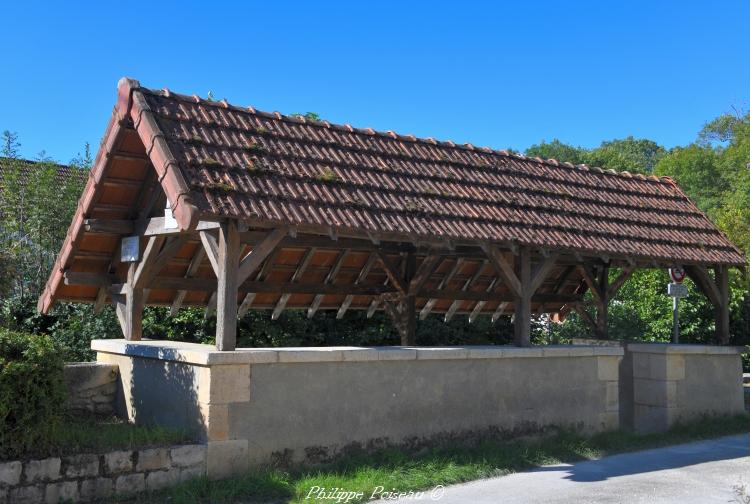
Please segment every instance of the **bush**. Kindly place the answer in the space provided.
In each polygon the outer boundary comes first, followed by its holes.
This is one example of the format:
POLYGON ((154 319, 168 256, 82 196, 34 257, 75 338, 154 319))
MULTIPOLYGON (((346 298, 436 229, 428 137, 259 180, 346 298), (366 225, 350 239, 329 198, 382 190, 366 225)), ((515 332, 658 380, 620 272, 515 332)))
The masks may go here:
POLYGON ((0 329, 0 458, 13 457, 46 447, 51 443, 52 434, 59 424, 64 412, 66 394, 63 376, 63 357, 58 346, 48 336, 40 336, 0 329))

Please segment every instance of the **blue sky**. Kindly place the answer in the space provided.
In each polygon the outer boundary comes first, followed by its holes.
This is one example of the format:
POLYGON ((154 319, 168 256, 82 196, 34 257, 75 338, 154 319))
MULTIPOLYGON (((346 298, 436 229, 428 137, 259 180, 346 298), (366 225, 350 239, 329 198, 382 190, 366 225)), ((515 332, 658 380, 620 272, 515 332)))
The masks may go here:
POLYGON ((88 141, 97 147, 114 103, 116 82, 123 74, 139 79, 143 85, 205 96, 208 91, 235 104, 288 113, 314 111, 331 121, 495 147, 523 149, 546 138, 591 147, 605 140, 631 135, 653 139, 669 147, 689 143, 705 121, 736 106, 750 106, 750 2, 606 2, 590 2, 236 2, 56 2, 44 3, 14 2, 3 5, 0 17, 0 130, 18 131, 26 158, 42 151, 65 163, 88 141))

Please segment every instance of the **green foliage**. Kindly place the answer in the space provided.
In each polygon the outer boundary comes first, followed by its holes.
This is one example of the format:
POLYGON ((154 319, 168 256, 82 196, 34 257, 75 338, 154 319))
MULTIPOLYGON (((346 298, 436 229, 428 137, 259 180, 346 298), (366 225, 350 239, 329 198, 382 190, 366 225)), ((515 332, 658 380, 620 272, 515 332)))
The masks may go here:
POLYGON ((8 130, 4 130, 2 134, 2 150, 1 148, 0 153, 3 157, 12 158, 17 158, 19 154, 21 144, 18 140, 18 135, 16 132, 12 132, 8 130))
POLYGON ((63 379, 63 359, 58 347, 50 338, 11 331, 0 328, 0 458, 12 457, 47 445, 53 442, 52 436, 62 417, 65 399, 65 387, 63 379))
POLYGON ((524 152, 528 156, 546 159, 555 159, 562 162, 569 162, 575 164, 583 164, 621 171, 627 171, 639 173, 650 173, 658 161, 666 154, 666 150, 651 140, 637 139, 631 136, 623 139, 602 142, 600 146, 594 149, 587 149, 566 144, 556 139, 551 142, 543 142, 531 146, 524 152))
POLYGON ((544 159, 555 159, 561 162, 569 162, 575 164, 580 164, 585 163, 586 150, 580 147, 573 146, 563 143, 556 138, 551 142, 547 142, 543 141, 539 144, 533 145, 524 151, 526 156, 537 157, 544 159))
POLYGON ((32 163, 16 159, 2 159, 3 169, 2 188, 0 192, 0 254, 13 264, 15 273, 10 289, 13 295, 20 297, 37 296, 41 291, 64 239, 76 207, 76 203, 83 187, 84 177, 60 177, 58 166, 48 162, 32 163))
POLYGON ((587 165, 622 171, 628 171, 638 173, 650 173, 658 161, 666 154, 666 150, 661 146, 650 140, 644 139, 636 139, 631 136, 624 139, 605 141, 599 147, 588 152, 585 157, 587 165))
POLYGON ((303 114, 301 113, 294 113, 290 114, 290 118, 291 117, 303 118, 309 121, 317 122, 321 120, 321 119, 320 115, 314 112, 307 112, 303 114))

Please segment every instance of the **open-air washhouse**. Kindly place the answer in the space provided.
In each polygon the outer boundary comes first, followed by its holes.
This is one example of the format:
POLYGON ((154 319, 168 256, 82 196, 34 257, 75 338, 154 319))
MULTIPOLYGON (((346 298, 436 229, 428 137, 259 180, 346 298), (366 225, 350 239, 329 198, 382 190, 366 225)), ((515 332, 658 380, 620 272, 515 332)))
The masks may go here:
POLYGON ((529 158, 506 152, 281 115, 141 86, 136 80, 121 79, 115 107, 69 232, 38 306, 45 313, 60 299, 115 306, 125 339, 93 341, 99 361, 119 365, 121 413, 134 421, 189 428, 206 444, 209 476, 218 477, 274 460, 304 462, 329 457, 350 446, 428 440, 435 436, 528 431, 554 425, 597 431, 629 426, 644 431, 662 430, 681 419, 743 410, 739 349, 729 347, 728 268, 745 268, 745 257, 671 180, 529 158), (545 313, 558 320, 575 310, 600 340, 607 340, 607 309, 611 298, 637 268, 682 268, 715 306, 716 346, 635 343, 556 346, 530 346, 531 317, 545 313), (236 319, 250 309, 270 310, 274 319, 286 310, 335 310, 340 318, 351 310, 386 311, 402 338, 400 347, 236 348, 236 319), (514 316, 515 346, 420 348, 414 339, 416 319, 431 314, 466 318, 514 316), (173 313, 187 305, 217 312, 216 346, 140 339, 144 305, 169 306, 173 313))

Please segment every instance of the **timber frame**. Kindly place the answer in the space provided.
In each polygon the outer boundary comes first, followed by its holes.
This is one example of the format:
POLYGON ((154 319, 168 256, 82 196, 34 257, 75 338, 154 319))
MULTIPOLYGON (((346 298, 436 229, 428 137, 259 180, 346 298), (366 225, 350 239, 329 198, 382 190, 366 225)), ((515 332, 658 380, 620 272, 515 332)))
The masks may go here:
POLYGON ((217 315, 216 344, 221 351, 236 348, 237 319, 251 309, 269 310, 275 320, 287 309, 305 310, 309 318, 321 310, 334 310, 339 320, 352 310, 387 312, 405 345, 415 345, 416 320, 440 313, 446 322, 465 314, 470 324, 485 315, 494 323, 502 316, 513 316, 515 345, 529 346, 532 318, 544 313, 559 319, 578 312, 597 338, 608 338, 608 305, 635 269, 681 266, 716 308, 716 340, 729 342, 729 267, 745 268, 745 257, 669 179, 622 174, 445 142, 292 118, 140 87, 136 80, 122 79, 118 86, 118 100, 66 238, 37 308, 45 314, 57 300, 91 302, 97 312, 110 302, 114 306, 125 337, 133 341, 142 338, 142 312, 146 305, 167 306, 174 315, 185 306, 197 306, 217 315), (123 242, 138 244, 127 258, 122 253, 123 242))
MULTIPOLYGON (((126 339, 138 340, 141 336, 141 317, 146 298, 152 304, 169 306, 174 314, 183 306, 203 306, 217 313, 216 345, 222 351, 236 348, 236 320, 251 308, 271 309, 276 320, 285 309, 304 309, 312 317, 320 308, 335 309, 340 319, 351 309, 366 310, 369 317, 380 308, 388 314, 400 334, 402 345, 416 345, 415 332, 417 317, 424 319, 429 313, 442 313, 447 322, 457 313, 466 314, 470 323, 484 313, 495 323, 502 314, 514 316, 515 345, 530 346, 531 318, 543 312, 565 315, 574 310, 589 325, 596 338, 607 339, 607 306, 637 267, 655 267, 651 264, 520 246, 508 248, 486 242, 475 244, 415 243, 391 241, 375 236, 360 238, 303 233, 291 227, 249 229, 246 224, 233 220, 219 222, 201 221, 194 230, 180 231, 165 226, 165 217, 152 217, 133 221, 88 219, 84 224, 88 234, 138 236, 143 248, 140 262, 120 265, 124 275, 65 271, 65 285, 95 287, 105 294, 97 294, 97 299, 112 299, 126 339), (185 272, 178 275, 162 273, 182 267, 185 272), (610 271, 615 267, 619 271, 610 283, 610 271), (189 259, 178 251, 192 249, 189 259)), ((706 266, 685 266, 689 276, 716 307, 717 341, 728 343, 728 268, 715 268, 713 276, 706 266)))

